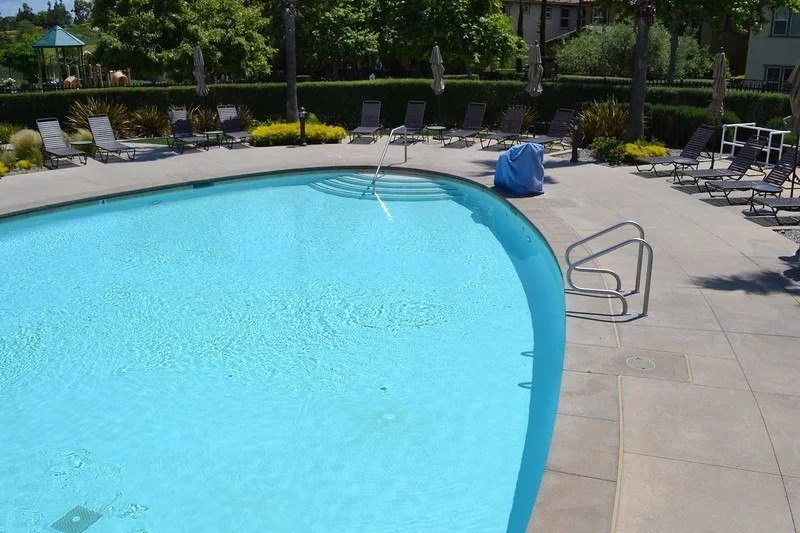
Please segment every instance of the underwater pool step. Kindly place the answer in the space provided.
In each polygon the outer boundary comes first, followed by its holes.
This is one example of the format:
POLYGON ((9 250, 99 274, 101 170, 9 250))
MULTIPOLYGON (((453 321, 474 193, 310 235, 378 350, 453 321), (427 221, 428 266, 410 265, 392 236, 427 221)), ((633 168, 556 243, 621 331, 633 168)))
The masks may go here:
MULTIPOLYGON (((378 179, 375 184, 375 190, 382 200, 398 200, 417 201, 446 199, 462 195, 456 187, 446 184, 442 184, 422 178, 385 176, 378 179)), ((376 199, 372 193, 372 177, 367 175, 351 174, 327 178, 309 185, 319 191, 345 197, 369 199, 376 199)))

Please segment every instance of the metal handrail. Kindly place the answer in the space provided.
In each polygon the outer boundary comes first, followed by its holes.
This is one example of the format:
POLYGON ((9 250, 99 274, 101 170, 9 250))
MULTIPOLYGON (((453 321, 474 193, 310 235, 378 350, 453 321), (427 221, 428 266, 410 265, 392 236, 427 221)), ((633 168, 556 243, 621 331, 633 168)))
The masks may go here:
POLYGON ((407 162, 407 149, 408 145, 407 140, 407 129, 404 125, 395 128, 390 131, 388 138, 381 155, 372 180, 371 186, 374 190, 375 183, 379 175, 381 167, 383 163, 388 150, 388 148, 392 141, 393 136, 397 133, 403 132, 404 146, 404 162, 407 162))
POLYGON ((620 299, 622 306, 622 315, 628 314, 628 306, 626 295, 621 292, 622 285, 620 276, 610 269, 581 267, 581 265, 631 244, 638 244, 638 251, 636 281, 635 288, 630 294, 638 293, 642 285, 642 267, 644 251, 647 250, 648 256, 646 275, 643 297, 643 306, 641 316, 646 316, 649 308, 650 287, 652 278, 653 252, 651 245, 645 241, 643 228, 637 223, 633 221, 623 221, 578 241, 569 246, 564 254, 568 267, 566 276, 569 289, 587 295, 601 295, 620 299), (634 226, 638 231, 640 237, 627 239, 623 241, 575 261, 570 257, 573 250, 590 241, 625 226, 634 226), (611 275, 616 281, 616 289, 601 289, 577 286, 571 278, 574 272, 598 273, 611 275))

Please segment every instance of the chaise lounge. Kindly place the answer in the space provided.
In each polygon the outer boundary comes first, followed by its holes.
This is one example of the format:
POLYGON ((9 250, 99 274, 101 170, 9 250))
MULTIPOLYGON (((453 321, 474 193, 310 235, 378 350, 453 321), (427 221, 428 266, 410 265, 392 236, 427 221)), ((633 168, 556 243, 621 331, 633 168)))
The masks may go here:
POLYGON ((558 109, 550 123, 546 134, 518 139, 520 143, 526 142, 540 144, 545 146, 558 144, 562 149, 565 148, 564 140, 569 134, 574 118, 575 113, 574 109, 564 108, 558 109))
POLYGON ((381 122, 380 123, 381 101, 364 101, 362 104, 362 111, 359 126, 349 132, 351 142, 357 138, 364 136, 371 136, 372 142, 376 142, 380 134, 381 122))
POLYGON ((728 178, 735 180, 741 179, 751 168, 756 162, 758 156, 768 141, 767 137, 760 137, 753 135, 738 152, 728 167, 729 168, 698 169, 684 170, 679 171, 677 178, 677 183, 683 185, 683 178, 690 178, 700 191, 699 180, 706 180, 706 186, 711 181, 721 180, 728 178))
POLYGON ((60 159, 65 158, 71 160, 76 157, 81 164, 87 164, 88 154, 70 147, 65 142, 64 135, 57 118, 36 119, 37 126, 43 145, 43 149, 52 169, 57 169, 60 159))
MULTIPOLYGON (((406 129, 406 135, 411 138, 412 141, 416 141, 422 139, 422 133, 425 128, 424 123, 424 117, 426 106, 426 101, 409 101, 407 107, 403 124, 406 129)), ((396 138, 401 136, 396 134, 396 138)))
POLYGON ((170 109, 168 114, 172 134, 168 139, 168 145, 177 149, 182 155, 187 145, 192 145, 196 147, 203 147, 208 151, 208 141, 206 137, 201 135, 197 135, 193 130, 189 120, 187 110, 183 108, 170 109))
POLYGON ((676 181, 678 169, 685 168, 697 168, 699 164, 698 160, 701 153, 705 150, 713 135, 714 129, 712 126, 703 124, 697 128, 679 156, 668 156, 638 159, 636 163, 637 172, 653 172, 659 177, 656 165, 673 166, 672 173, 676 181), (650 168, 643 170, 638 167, 649 164, 650 168))
POLYGON ((243 143, 249 141, 252 136, 249 132, 245 131, 238 116, 238 113, 235 106, 231 105, 223 105, 216 107, 221 128, 224 138, 228 140, 228 147, 232 148, 235 142, 243 143))
POLYGON ((473 103, 468 104, 465 116, 460 128, 443 132, 441 138, 443 144, 452 144, 454 138, 457 140, 464 140, 467 146, 469 145, 469 139, 473 139, 473 144, 476 136, 482 130, 486 107, 486 103, 473 103), (444 141, 447 137, 447 142, 444 141))
POLYGON ((526 109, 524 106, 510 106, 507 110, 502 124, 498 132, 480 138, 481 148, 487 148, 491 146, 491 141, 495 141, 496 145, 503 144, 504 146, 509 142, 513 143, 520 135, 525 117, 526 109), (484 141, 486 144, 484 147, 484 141))
MULTIPOLYGON (((749 191, 751 195, 747 202, 754 200, 757 195, 768 196, 780 196, 783 191, 783 185, 792 176, 796 159, 795 149, 789 149, 784 151, 779 161, 767 174, 762 180, 749 180, 731 181, 711 182, 706 184, 710 196, 714 197, 713 191, 722 193, 729 204, 731 204, 729 195, 735 191, 749 191)), ((755 210, 751 202, 751 211, 755 210)))
POLYGON ((102 161, 107 164, 110 153, 115 153, 119 158, 124 151, 129 160, 134 160, 136 153, 136 149, 132 147, 117 141, 108 116, 106 114, 89 116, 88 119, 89 127, 93 137, 94 144, 102 161))

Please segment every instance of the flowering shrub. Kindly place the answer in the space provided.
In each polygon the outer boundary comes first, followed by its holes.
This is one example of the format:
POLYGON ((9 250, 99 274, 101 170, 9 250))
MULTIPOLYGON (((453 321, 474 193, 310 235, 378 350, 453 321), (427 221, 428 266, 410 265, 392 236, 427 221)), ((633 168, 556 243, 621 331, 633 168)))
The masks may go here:
MULTIPOLYGON (((259 126, 252 130, 251 145, 256 146, 276 146, 298 144, 300 137, 300 128, 299 123, 275 123, 268 125, 259 126)), ((306 124, 306 143, 311 144, 320 144, 337 143, 344 139, 346 135, 345 129, 341 127, 322 124, 306 124)))
POLYGON ((16 168, 23 171, 27 171, 31 169, 34 165, 29 161, 24 159, 19 161, 16 164, 16 168))
POLYGON ((628 143, 624 145, 624 158, 626 162, 632 163, 639 159, 654 157, 660 157, 668 155, 668 151, 663 145, 656 143, 650 143, 640 140, 633 143, 628 143))
POLYGON ((1 161, 0 163, 0 177, 4 176, 8 173, 9 169, 1 161))

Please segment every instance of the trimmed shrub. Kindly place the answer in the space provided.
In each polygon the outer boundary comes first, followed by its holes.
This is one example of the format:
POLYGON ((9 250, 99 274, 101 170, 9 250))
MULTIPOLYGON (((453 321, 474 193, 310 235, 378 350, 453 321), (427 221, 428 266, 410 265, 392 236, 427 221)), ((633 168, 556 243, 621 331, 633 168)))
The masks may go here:
POLYGON ((616 138, 604 137, 597 137, 591 144, 590 148, 594 157, 600 161, 613 165, 618 165, 625 159, 625 150, 622 141, 616 138))
MULTIPOLYGON (((487 102, 486 124, 498 123, 502 113, 509 105, 520 104, 535 108, 537 116, 548 120, 559 107, 575 108, 577 102, 603 101, 613 96, 620 102, 627 102, 630 96, 630 84, 614 84, 549 81, 543 83, 544 93, 534 100, 524 93, 524 82, 505 80, 491 81, 449 80, 444 93, 439 99, 431 92, 429 79, 388 79, 383 80, 348 82, 313 82, 298 84, 299 102, 308 112, 312 112, 325 122, 352 127, 358 122, 362 100, 382 100, 382 123, 387 126, 400 125, 404 119, 406 104, 410 99, 427 101, 426 123, 440 122, 450 127, 462 121, 468 102, 487 102)), ((283 120, 285 116, 285 85, 274 83, 256 84, 212 85, 208 97, 198 98, 193 86, 89 89, 0 95, 0 115, 5 120, 33 126, 37 117, 53 116, 64 120, 72 103, 87 98, 100 98, 135 110, 145 106, 153 106, 165 113, 170 106, 195 106, 212 107, 220 103, 249 106, 254 118, 260 120, 283 120)), ((764 124, 771 118, 790 114, 788 96, 783 94, 728 90, 724 106, 744 120, 764 124)), ((646 100, 651 104, 678 105, 706 107, 711 99, 711 87, 656 87, 647 88, 646 100)), ((687 140, 681 139, 679 146, 687 140)))
POLYGON ((0 144, 9 143, 11 135, 21 130, 23 127, 15 124, 6 123, 2 122, 0 125, 0 144))
POLYGON ((625 163, 633 164, 637 159, 666 156, 668 153, 668 149, 661 144, 656 142, 648 142, 641 140, 639 140, 633 143, 627 143, 623 145, 624 159, 625 163))
POLYGON ((10 142, 13 145, 16 157, 20 160, 25 159, 30 161, 37 166, 42 166, 43 162, 42 145, 41 137, 36 131, 28 129, 23 129, 11 136, 10 142))
MULTIPOLYGON (((286 122, 256 127, 252 132, 251 145, 256 146, 277 146, 298 144, 300 137, 300 128, 299 123, 287 123, 286 122)), ((336 126, 330 126, 323 124, 306 124, 306 143, 311 144, 324 144, 341 142, 347 136, 344 128, 336 126)))
POLYGON ((619 103, 613 95, 609 100, 602 102, 595 101, 583 106, 583 111, 579 114, 580 120, 580 129, 582 138, 581 146, 589 146, 595 138, 600 137, 621 138, 625 133, 629 116, 628 105, 619 103))
MULTIPOLYGON (((701 125, 711 123, 706 107, 675 106, 661 105, 646 105, 646 112, 648 117, 649 135, 654 138, 663 141, 667 146, 678 147, 683 147, 694 132, 701 125)), ((722 122, 727 123, 741 122, 738 116, 730 111, 725 111, 722 122)), ((711 142, 718 142, 717 139, 711 142)))

